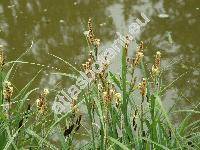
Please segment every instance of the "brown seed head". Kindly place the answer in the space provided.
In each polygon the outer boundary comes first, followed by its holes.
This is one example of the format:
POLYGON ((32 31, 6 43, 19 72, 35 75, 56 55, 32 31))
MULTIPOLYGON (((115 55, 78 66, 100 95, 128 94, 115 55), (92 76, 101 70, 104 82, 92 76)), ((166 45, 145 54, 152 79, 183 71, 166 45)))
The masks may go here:
POLYGON ((159 68, 154 65, 152 67, 152 75, 154 78, 158 76, 160 72, 159 68))
POLYGON ((147 91, 147 83, 146 79, 143 78, 141 83, 139 85, 140 92, 143 98, 144 96, 145 98, 147 91))
POLYGON ((4 56, 3 49, 2 51, 2 46, 0 44, 0 67, 3 67, 5 59, 4 56))
POLYGON ((49 93, 49 90, 48 89, 44 89, 42 93, 40 95, 38 99, 36 100, 36 104, 40 113, 43 113, 46 109, 47 107, 46 98, 49 93))
POLYGON ((144 44, 143 41, 141 41, 138 48, 138 51, 143 52, 144 48, 144 44))
POLYGON ((133 63, 133 67, 136 67, 141 61, 144 56, 143 52, 139 51, 137 51, 136 56, 133 63))
POLYGON ((160 68, 161 60, 161 52, 157 51, 155 59, 155 67, 160 68))
POLYGON ((117 108, 120 104, 122 97, 120 93, 115 93, 114 98, 116 105, 117 108))
POLYGON ((49 93, 49 91, 46 87, 43 92, 43 95, 46 97, 49 93))
POLYGON ((91 50, 89 53, 89 56, 92 60, 94 58, 93 53, 91 50))
POLYGON ((160 71, 161 61, 161 52, 158 51, 156 54, 155 58, 155 62, 153 66, 152 67, 152 74, 153 78, 154 78, 159 75, 160 71))
POLYGON ((144 55, 143 51, 144 47, 143 41, 142 40, 138 47, 138 50, 137 50, 135 58, 133 60, 133 67, 135 68, 141 61, 144 56, 144 55))
POLYGON ((11 98, 13 93, 13 88, 10 82, 8 81, 6 81, 4 87, 3 93, 4 99, 10 103, 11 98))
POLYGON ((86 67, 87 69, 86 65, 87 64, 82 64, 84 71, 86 71, 86 67))
POLYGON ((128 48, 130 41, 129 36, 126 36, 125 49, 125 53, 127 57, 128 54, 128 48))
POLYGON ((100 39, 94 39, 94 40, 93 44, 97 46, 98 48, 100 45, 100 39))
POLYGON ((94 44, 95 38, 94 32, 93 31, 92 20, 93 19, 89 18, 88 22, 88 26, 89 32, 88 39, 90 43, 90 44, 94 44))

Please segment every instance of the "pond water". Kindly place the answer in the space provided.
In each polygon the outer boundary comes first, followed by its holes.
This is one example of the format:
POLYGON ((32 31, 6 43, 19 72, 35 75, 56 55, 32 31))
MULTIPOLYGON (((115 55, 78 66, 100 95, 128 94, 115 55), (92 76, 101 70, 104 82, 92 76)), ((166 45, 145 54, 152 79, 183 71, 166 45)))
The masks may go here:
POLYGON ((154 54, 158 50, 162 52, 163 60, 163 67, 166 68, 163 74, 163 83, 166 87, 174 81, 173 85, 169 86, 164 100, 165 106, 170 107, 176 104, 176 108, 190 108, 195 106, 199 103, 200 97, 200 43, 199 39, 200 31, 200 0, 157 0, 102 0, 98 1, 90 0, 31 0, 27 1, 19 0, 0 0, 0 44, 3 45, 7 56, 7 61, 15 60, 33 44, 29 52, 23 57, 22 61, 31 62, 28 64, 18 65, 12 76, 11 82, 19 89, 23 87, 26 83, 36 75, 39 70, 43 68, 42 72, 34 83, 32 87, 47 87, 51 89, 58 89, 69 86, 72 82, 69 78, 56 74, 51 74, 58 72, 72 73, 71 68, 49 54, 53 54, 63 58, 79 69, 88 56, 88 50, 86 41, 83 33, 87 28, 87 22, 89 17, 93 18, 93 22, 95 29, 95 33, 101 40, 102 49, 107 47, 113 42, 116 37, 116 31, 126 35, 128 27, 135 19, 140 17, 141 12, 147 15, 150 21, 143 29, 138 39, 144 41, 145 45, 145 56, 149 68, 151 68, 154 54), (30 63, 42 64, 37 66, 30 63), (47 68, 49 66, 54 68, 47 68), (45 65, 45 67, 40 66, 45 65))

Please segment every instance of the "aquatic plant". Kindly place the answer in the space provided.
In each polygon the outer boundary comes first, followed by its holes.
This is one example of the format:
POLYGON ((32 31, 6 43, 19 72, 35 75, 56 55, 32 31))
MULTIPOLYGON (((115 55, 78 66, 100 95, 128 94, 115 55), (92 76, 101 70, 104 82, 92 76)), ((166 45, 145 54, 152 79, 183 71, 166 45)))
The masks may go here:
MULTIPOLYGON (((145 64, 145 42, 141 42, 138 46, 135 56, 128 56, 129 46, 129 39, 127 36, 125 44, 122 48, 121 63, 121 74, 112 73, 109 69, 109 61, 105 61, 103 68, 100 72, 95 73, 95 79, 82 91, 78 97, 74 97, 73 100, 64 106, 69 107, 68 111, 60 115, 54 114, 51 109, 51 105, 50 96, 54 96, 59 92, 51 89, 41 89, 31 87, 32 82, 37 78, 41 71, 37 72, 33 79, 30 80, 21 90, 17 90, 13 85, 10 76, 17 63, 27 63, 20 60, 27 52, 23 53, 16 61, 10 62, 5 62, 4 55, 2 50, 0 54, 0 62, 1 72, 0 77, 1 85, 0 89, 1 93, 0 118, 0 149, 94 149, 139 149, 200 149, 200 144, 199 137, 200 119, 193 122, 189 122, 193 114, 199 114, 198 107, 188 110, 166 111, 161 101, 164 87, 162 84, 162 79, 161 52, 157 52, 151 69, 147 68, 145 64), (175 126, 169 116, 182 112, 187 112, 185 119, 178 125, 175 126), (141 77, 135 74, 136 68, 141 70, 141 77), (12 64, 8 68, 4 70, 4 66, 12 64), (78 140, 78 136, 82 136, 84 140, 78 140), (86 112, 82 110, 85 108, 86 112)), ((96 39, 91 18, 88 23, 89 35, 86 37, 89 42, 88 59, 83 65, 83 70, 87 76, 91 76, 90 72, 92 64, 98 59, 98 51, 100 40, 96 39)), ((68 62, 56 56, 55 57, 72 67, 68 62)), ((61 98, 66 99, 66 97, 61 98)))

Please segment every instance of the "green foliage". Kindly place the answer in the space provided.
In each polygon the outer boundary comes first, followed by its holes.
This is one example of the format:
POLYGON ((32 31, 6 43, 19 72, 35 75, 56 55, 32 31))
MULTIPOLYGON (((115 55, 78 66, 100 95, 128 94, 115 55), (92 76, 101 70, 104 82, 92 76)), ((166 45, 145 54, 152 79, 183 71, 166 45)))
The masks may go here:
MULTIPOLYGON (((199 128, 200 119, 190 123, 191 115, 200 113, 196 108, 189 110, 179 110, 172 112, 167 112, 163 106, 162 101, 163 90, 161 82, 161 72, 159 75, 152 77, 145 67, 143 58, 141 61, 141 71, 144 78, 142 81, 146 83, 145 87, 145 95, 142 95, 141 88, 134 81, 135 75, 129 73, 130 66, 127 61, 127 49, 123 47, 121 61, 121 74, 117 75, 105 69, 101 74, 96 74, 96 78, 94 82, 87 87, 79 96, 76 104, 67 112, 62 115, 57 115, 53 113, 50 107, 50 101, 47 105, 48 107, 42 114, 36 105, 35 101, 37 97, 32 101, 27 100, 33 95, 38 92, 39 88, 32 88, 32 84, 41 72, 41 70, 37 72, 35 76, 20 90, 16 94, 12 96, 11 102, 14 102, 9 109, 4 107, 7 103, 3 95, 4 85, 5 81, 9 81, 13 69, 16 63, 23 63, 20 59, 23 55, 16 61, 14 61, 10 69, 5 74, 2 69, 0 76, 0 94, 1 99, 0 114, 0 149, 27 149, 31 148, 36 149, 95 149, 108 150, 135 149, 140 150, 159 149, 200 149, 199 132, 199 128), (170 118, 172 114, 187 113, 186 117, 178 126, 174 126, 170 118), (85 108, 87 113, 81 115, 81 108, 85 108), (84 122, 79 120, 81 116, 84 116, 84 122), (55 143, 54 136, 58 138, 55 143), (78 136, 84 136, 80 140, 78 136), (80 141, 86 141, 83 145, 80 141), (137 94, 139 90, 141 94, 137 94)), ((63 59, 56 56, 52 55, 62 61, 67 65, 71 66, 74 71, 79 71, 63 59)), ((62 74, 75 79, 74 75, 62 74)), ((97 52, 96 46, 94 51, 97 52)))

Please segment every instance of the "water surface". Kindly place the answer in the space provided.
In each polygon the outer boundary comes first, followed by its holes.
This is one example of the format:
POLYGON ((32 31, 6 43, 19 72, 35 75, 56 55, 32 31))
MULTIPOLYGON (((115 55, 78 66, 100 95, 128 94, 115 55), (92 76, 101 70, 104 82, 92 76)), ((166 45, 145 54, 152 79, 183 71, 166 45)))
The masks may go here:
MULTIPOLYGON (((21 60, 31 62, 28 64, 19 65, 12 74, 11 82, 19 89, 23 87, 29 80, 33 78, 40 69, 44 69, 37 79, 33 84, 33 87, 47 87, 51 89, 60 89, 68 86, 73 82, 68 78, 52 73, 59 72, 74 73, 70 68, 60 61, 48 54, 54 54, 68 61, 79 69, 81 68, 81 64, 86 60, 88 53, 87 43, 84 37, 83 33, 87 28, 87 22, 89 17, 93 18, 95 33, 101 40, 102 49, 110 46, 116 37, 116 31, 125 35, 128 31, 128 27, 136 18, 140 17, 141 12, 145 13, 151 21, 144 27, 141 34, 137 40, 142 40, 145 44, 145 54, 148 67, 151 68, 154 54, 158 50, 162 52, 163 60, 162 65, 165 70, 163 74, 163 83, 165 87, 174 82, 168 89, 165 95, 164 104, 169 108, 175 104, 177 108, 191 108, 197 105, 200 99, 200 88, 199 84, 200 80, 200 43, 199 39, 200 31, 200 0, 161 0, 157 1, 153 0, 123 0, 119 1, 115 0, 98 1, 90 0, 61 0, 57 1, 53 0, 31 0, 27 1, 21 0, 0 0, 0 44, 3 45, 7 56, 7 61, 15 60, 30 47, 33 41, 32 49, 21 60), (31 65, 30 63, 39 63, 40 65, 31 65)), ((133 47, 130 51, 136 51, 133 47)))

